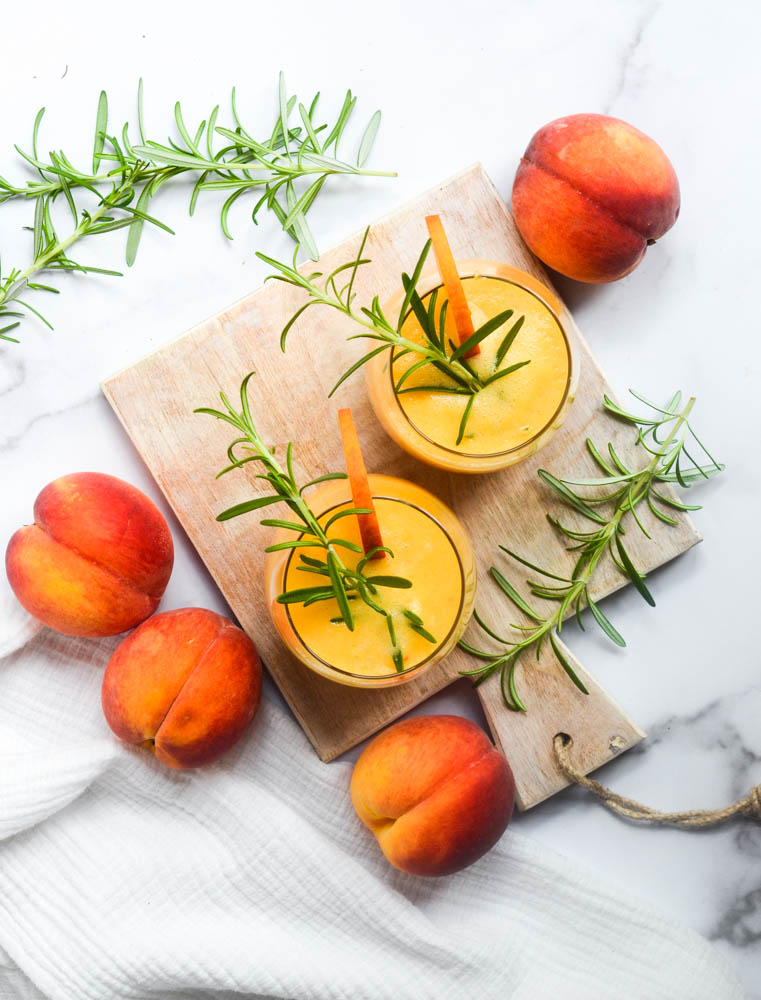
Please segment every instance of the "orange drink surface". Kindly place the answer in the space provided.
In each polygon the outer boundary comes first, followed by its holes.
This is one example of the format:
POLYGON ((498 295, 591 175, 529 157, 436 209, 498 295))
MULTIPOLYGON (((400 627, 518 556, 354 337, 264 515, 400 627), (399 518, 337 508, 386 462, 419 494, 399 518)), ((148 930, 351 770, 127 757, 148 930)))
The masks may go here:
MULTIPOLYGON (((394 554, 365 564, 365 576, 393 576, 407 578, 413 586, 403 589, 377 586, 374 598, 392 617, 397 644, 403 654, 403 670, 397 670, 392 657, 393 645, 385 617, 356 597, 350 603, 355 628, 351 632, 340 619, 338 604, 333 598, 308 605, 277 603, 279 593, 315 585, 315 575, 305 570, 299 554, 318 552, 315 548, 284 550, 269 554, 265 570, 266 594, 274 624, 287 646, 302 662, 325 677, 353 686, 380 687, 406 681, 445 656, 457 643, 471 615, 475 598, 476 574, 473 554, 465 532, 452 511, 426 490, 410 482, 393 477, 370 474, 369 480, 385 546, 394 554), (421 621, 434 642, 412 627, 413 621, 421 621)), ((339 511, 352 506, 348 483, 341 481, 323 484, 306 498, 322 524, 339 511)), ((357 517, 348 515, 331 525, 326 534, 361 544, 357 517)), ((355 568, 361 556, 346 548, 335 548, 346 568, 355 568)), ((280 528, 274 541, 293 539, 296 534, 280 528)))
MULTIPOLYGON (((396 394, 394 387, 403 373, 420 359, 420 355, 383 352, 368 363, 366 373, 369 396, 377 416, 390 436, 406 451, 432 465, 462 472, 484 472, 514 464, 542 447, 563 422, 574 396, 578 373, 570 318, 556 294, 529 274, 503 264, 480 260, 458 262, 458 269, 475 328, 510 308, 513 316, 480 343, 480 354, 467 359, 468 366, 483 380, 520 361, 530 363, 488 385, 476 394, 461 442, 457 441, 463 413, 471 396, 423 388, 396 394), (523 320, 507 353, 498 361, 498 352, 507 332, 523 316, 523 320)), ((403 388, 453 386, 450 378, 429 364, 408 376, 403 388)), ((435 314, 437 318, 447 295, 436 274, 428 274, 418 285, 424 305, 428 306, 434 289, 438 289, 435 314)), ((422 343, 426 337, 412 310, 402 325, 402 337, 422 343)), ((387 316, 395 319, 404 300, 401 292, 383 308, 387 316)), ((449 310, 444 328, 453 345, 458 342, 449 310)))

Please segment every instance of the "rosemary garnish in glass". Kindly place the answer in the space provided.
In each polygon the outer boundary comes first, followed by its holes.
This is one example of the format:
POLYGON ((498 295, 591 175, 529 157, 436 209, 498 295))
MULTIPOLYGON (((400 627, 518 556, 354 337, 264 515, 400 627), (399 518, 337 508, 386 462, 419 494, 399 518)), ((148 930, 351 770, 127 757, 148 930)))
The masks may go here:
POLYGON ((682 394, 677 392, 664 410, 632 391, 634 396, 653 410, 653 416, 637 416, 629 413, 605 396, 603 404, 606 411, 637 429, 636 443, 651 457, 643 468, 630 470, 609 442, 606 457, 587 439, 588 452, 605 475, 592 479, 559 479, 543 469, 538 471, 542 481, 571 509, 594 525, 587 531, 570 528, 548 513, 547 519, 571 543, 568 548, 579 553, 569 578, 543 568, 504 546, 498 546, 513 559, 544 577, 544 581, 526 580, 531 595, 555 603, 555 609, 547 616, 528 603, 495 566, 490 571, 492 578, 517 609, 530 621, 530 625, 509 625, 520 634, 510 639, 499 634, 474 611, 474 620, 488 636, 503 646, 502 652, 487 652, 461 640, 460 647, 485 662, 481 667, 461 672, 474 678, 477 685, 499 670, 503 697, 510 709, 527 711, 516 687, 515 672, 519 657, 534 646, 537 659, 547 639, 561 667, 581 691, 588 693, 556 641, 567 615, 574 612, 580 627, 584 629, 581 612, 585 605, 600 628, 617 646, 625 647, 625 641, 589 593, 600 560, 607 552, 621 573, 630 580, 647 604, 655 605, 642 573, 636 568, 624 544, 625 524, 630 517, 646 537, 651 538, 636 511, 643 502, 657 519, 673 527, 679 523, 668 511, 691 511, 699 509, 664 494, 659 487, 663 483, 689 487, 722 471, 724 466, 716 462, 697 437, 689 421, 695 401, 693 396, 682 406, 682 394), (689 452, 696 445, 709 462, 701 465, 689 452), (577 487, 596 490, 594 494, 578 491, 577 487))
POLYGON ((173 110, 178 137, 163 143, 146 138, 141 80, 138 89, 138 140, 130 139, 128 123, 123 126, 120 136, 108 133, 108 101, 105 91, 100 94, 96 117, 91 170, 76 168, 64 151, 51 151, 46 160, 39 148, 39 134, 44 108, 35 116, 30 153, 15 147, 20 156, 35 172, 35 178, 17 185, 0 176, 0 203, 22 199, 34 201, 32 262, 25 268, 15 267, 0 279, 0 339, 17 342, 10 334, 24 315, 19 306, 51 325, 26 299, 26 292, 59 290, 36 280, 41 273, 60 270, 121 276, 120 272, 78 263, 69 256, 70 248, 84 238, 127 227, 126 263, 133 265, 146 221, 172 234, 172 230, 148 212, 149 203, 169 180, 194 178, 189 210, 192 216, 202 190, 226 193, 219 220, 225 236, 232 240, 228 219, 231 208, 240 197, 252 193, 259 196, 251 212, 254 223, 263 206, 272 211, 299 247, 315 260, 319 254, 306 217, 327 179, 335 175, 396 176, 364 168, 380 124, 380 110, 373 114, 360 141, 355 163, 338 158, 338 145, 356 105, 356 97, 348 91, 333 127, 318 122, 316 115, 319 92, 308 106, 297 104, 301 126, 290 122, 298 97, 288 97, 281 72, 277 116, 271 134, 261 141, 254 139, 239 117, 234 88, 232 94, 233 129, 217 125, 219 106, 194 131, 187 128, 179 101, 173 110), (60 236, 52 217, 56 200, 65 200, 72 217, 72 229, 60 236), (82 191, 95 197, 87 208, 77 202, 82 191), (225 141, 219 149, 214 146, 219 136, 225 141))
POLYGON ((460 344, 456 345, 447 336, 445 327, 448 302, 444 301, 437 315, 438 288, 433 291, 426 307, 417 289, 422 271, 431 247, 431 240, 427 241, 411 275, 403 273, 401 279, 405 294, 398 316, 392 320, 385 316, 377 294, 373 297, 370 306, 354 307, 354 285, 359 267, 372 262, 363 256, 370 228, 363 235, 356 257, 325 274, 319 271, 304 275, 297 269, 295 256, 291 266, 260 253, 256 254, 276 271, 267 278, 282 281, 307 291, 308 299, 289 319, 281 332, 281 348, 285 350, 288 335, 299 317, 310 307, 320 305, 335 309, 366 329, 347 338, 375 341, 380 344, 351 365, 340 377, 330 392, 331 397, 342 383, 373 358, 385 351, 391 351, 393 361, 413 353, 419 357, 396 381, 394 388, 397 395, 414 392, 433 392, 467 396, 455 444, 461 444, 477 396, 483 389, 529 364, 527 359, 501 367, 524 321, 524 316, 519 316, 506 332, 496 353, 494 370, 486 376, 478 374, 466 357, 470 350, 506 324, 514 314, 511 308, 491 318, 460 344), (411 374, 432 367, 448 380, 443 384, 404 385, 411 374), (423 330, 424 338, 419 342, 404 336, 402 328, 411 309, 423 330))
MULTIPOLYGON (((393 552, 385 546, 378 546, 365 552, 354 541, 328 535, 329 528, 342 518, 370 513, 368 508, 346 507, 333 514, 322 524, 302 495, 306 489, 328 481, 348 479, 345 472, 329 472, 298 487, 294 474, 292 442, 287 445, 284 469, 274 456, 274 451, 263 442, 254 425, 247 394, 248 384, 254 373, 250 372, 243 381, 240 390, 240 412, 232 406, 224 393, 219 393, 225 411, 202 407, 193 412, 207 414, 231 424, 239 434, 228 447, 229 465, 222 469, 217 478, 250 462, 260 463, 264 471, 256 476, 270 484, 272 492, 242 502, 216 515, 219 522, 280 503, 286 503, 297 520, 267 518, 259 522, 264 526, 292 530, 297 537, 268 546, 264 551, 298 550, 299 570, 320 578, 313 586, 283 591, 277 599, 280 604, 311 604, 334 599, 341 613, 331 621, 353 631, 355 626, 351 605, 357 599, 385 618, 391 645, 391 658, 398 673, 404 670, 403 652, 397 638, 397 627, 390 612, 383 606, 379 588, 409 589, 414 585, 407 578, 386 574, 368 574, 365 569, 372 564, 372 556, 381 550, 393 559, 393 552), (354 568, 347 567, 339 550, 354 552, 361 557, 354 568), (238 458, 236 448, 246 453, 238 458)), ((437 641, 426 629, 423 620, 411 610, 403 610, 403 619, 406 626, 433 644, 437 641)))

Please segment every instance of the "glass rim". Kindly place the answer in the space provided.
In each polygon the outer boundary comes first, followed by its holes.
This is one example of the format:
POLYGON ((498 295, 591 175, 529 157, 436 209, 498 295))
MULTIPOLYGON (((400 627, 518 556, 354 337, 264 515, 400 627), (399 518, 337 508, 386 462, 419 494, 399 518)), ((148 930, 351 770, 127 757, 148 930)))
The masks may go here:
MULTIPOLYGON (((415 424, 400 401, 395 389, 395 383, 393 367, 397 348, 392 346, 389 367, 389 378, 393 397, 402 416, 415 433, 434 446, 450 454, 467 459, 493 459, 506 456, 522 450, 536 441, 549 430, 565 406, 568 398, 573 378, 573 356, 569 339, 564 325, 554 308, 537 292, 518 281, 502 276, 476 272, 459 276, 464 280, 480 277, 492 280, 502 281, 522 289, 542 303, 550 313, 558 326, 565 344, 568 367, 566 383, 561 400, 551 416, 542 428, 529 438, 517 445, 500 451, 485 453, 468 452, 446 446, 428 435, 415 424)), ((441 282, 427 291, 420 299, 424 301, 445 285, 441 282)), ((403 324, 412 313, 411 307, 404 318, 403 324)))
MULTIPOLYGON (((286 615, 290 628, 301 646, 309 655, 329 669, 343 676, 361 680, 377 681, 401 677, 421 669, 446 645, 457 627, 465 602, 466 583, 463 562, 457 547, 449 532, 437 517, 415 503, 401 498, 384 495, 373 495, 372 500, 386 500, 403 504, 416 510, 434 522, 444 534, 456 557, 460 576, 460 599, 452 625, 446 635, 424 659, 402 671, 395 671, 382 674, 360 674, 345 670, 330 663, 310 648, 298 630, 291 616, 289 604, 284 605, 286 615)), ((283 586, 285 586, 291 562, 298 549, 292 549, 287 558, 282 574, 283 586)), ((319 515, 318 519, 352 501, 348 500, 337 503, 328 508, 319 515)))

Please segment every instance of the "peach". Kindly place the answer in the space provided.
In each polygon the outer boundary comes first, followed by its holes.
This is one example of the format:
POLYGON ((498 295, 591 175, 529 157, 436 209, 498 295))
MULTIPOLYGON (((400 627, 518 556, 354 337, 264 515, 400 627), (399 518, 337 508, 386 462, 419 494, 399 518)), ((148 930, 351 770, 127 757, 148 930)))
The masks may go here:
POLYGON ((34 503, 34 524, 20 528, 11 538, 6 551, 6 572, 11 586, 20 603, 36 618, 59 632, 80 636, 104 636, 120 633, 140 623, 156 610, 170 576, 173 563, 173 544, 166 520, 153 502, 139 490, 120 479, 100 473, 87 472, 63 476, 44 487, 34 503))
POLYGON ((578 114, 555 120, 538 131, 532 138, 517 171, 512 194, 513 215, 519 231, 532 252, 552 269, 576 280, 595 283, 613 281, 631 272, 644 256, 647 246, 663 236, 676 221, 680 206, 680 191, 675 171, 662 149, 651 138, 622 120, 598 114, 578 114))
POLYGON ((355 766, 351 781, 351 800, 360 819, 375 835, 389 863, 410 874, 426 876, 448 875, 467 867, 489 850, 499 839, 510 821, 514 802, 514 778, 505 757, 496 750, 481 728, 460 716, 441 715, 416 717, 397 723, 376 737, 363 751, 355 766))
POLYGON ((245 633, 224 616, 202 608, 187 608, 156 614, 121 641, 108 662, 102 685, 102 706, 108 724, 119 739, 151 749, 159 761, 174 769, 187 769, 217 760, 235 744, 255 715, 261 696, 262 670, 255 646, 245 633))

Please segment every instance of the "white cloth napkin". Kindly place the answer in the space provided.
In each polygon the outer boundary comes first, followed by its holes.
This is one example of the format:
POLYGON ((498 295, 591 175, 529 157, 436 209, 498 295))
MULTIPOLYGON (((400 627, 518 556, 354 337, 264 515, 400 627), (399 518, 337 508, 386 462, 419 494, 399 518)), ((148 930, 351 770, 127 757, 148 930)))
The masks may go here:
POLYGON ((102 669, 117 641, 74 640, 34 629, 9 595, 1 602, 0 649, 26 643, 0 662, 0 997, 16 1000, 194 1000, 231 1000, 236 995, 312 1000, 489 1000, 577 1000, 594 998, 727 1000, 743 993, 721 956, 697 934, 665 919, 527 839, 508 831, 494 851, 464 873, 426 881, 394 872, 353 813, 348 796, 349 764, 320 764, 295 723, 278 706, 265 700, 251 729, 238 746, 217 765, 185 774, 166 770, 147 753, 117 743, 102 718, 99 694, 102 669))

